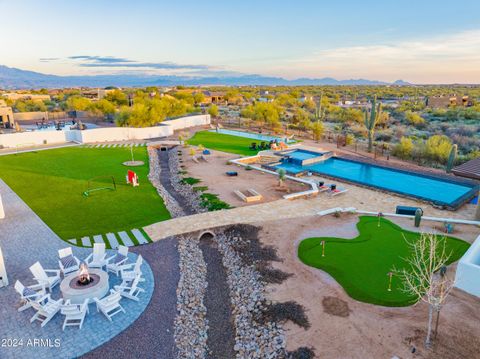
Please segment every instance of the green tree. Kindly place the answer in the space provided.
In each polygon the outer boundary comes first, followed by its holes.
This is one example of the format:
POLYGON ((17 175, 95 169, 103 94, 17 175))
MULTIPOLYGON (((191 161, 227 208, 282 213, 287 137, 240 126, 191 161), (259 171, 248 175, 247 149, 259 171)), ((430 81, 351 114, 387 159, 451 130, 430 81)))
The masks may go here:
POLYGON ((312 129, 313 137, 315 141, 319 141, 323 135, 325 130, 323 123, 319 121, 314 121, 311 127, 312 129))
POLYGON ((218 116, 219 112, 218 107, 214 104, 212 104, 208 109, 208 114, 213 118, 219 117, 218 116))
POLYGON ((66 108, 71 111, 86 111, 91 105, 92 101, 89 99, 78 95, 74 95, 69 97, 66 102, 66 108))
POLYGON ((116 89, 116 90, 110 92, 106 94, 105 99, 117 105, 118 106, 128 105, 128 98, 126 94, 120 90, 116 89))

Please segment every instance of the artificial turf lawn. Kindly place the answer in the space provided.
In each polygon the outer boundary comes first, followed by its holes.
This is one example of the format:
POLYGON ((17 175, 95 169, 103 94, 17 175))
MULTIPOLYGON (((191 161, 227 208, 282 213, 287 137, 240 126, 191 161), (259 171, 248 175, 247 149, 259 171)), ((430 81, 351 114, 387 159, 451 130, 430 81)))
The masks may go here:
MULTIPOLYGON (((91 148, 70 147, 4 156, 0 156, 0 176, 42 219, 47 225, 63 239, 68 239, 133 229, 171 218, 170 215, 158 194, 147 178, 149 170, 146 147, 134 147, 134 159, 144 161, 144 166, 130 168, 138 174, 140 186, 134 188, 126 183, 125 177, 128 168, 122 165, 123 161, 131 160, 130 148, 91 148), (87 187, 88 179, 104 175, 115 176, 117 191, 106 190, 93 192, 87 198, 83 194, 87 187)), ((102 186, 111 186, 111 180, 99 180, 93 185, 102 186)))
MULTIPOLYGON (((298 256, 303 263, 326 271, 339 283, 352 298, 364 302, 387 306, 406 306, 415 303, 416 299, 403 292, 401 280, 393 275, 392 282, 392 291, 388 291, 389 273, 394 267, 398 269, 405 268, 406 264, 403 258, 408 258, 411 253, 405 238, 410 242, 421 237, 418 233, 406 231, 388 220, 381 218, 379 227, 377 217, 367 216, 361 216, 357 226, 360 235, 353 239, 345 239, 328 237, 316 238, 308 238, 302 241, 298 248, 298 256), (325 240, 325 255, 323 258, 321 240, 325 240)), ((450 263, 458 260, 470 246, 467 242, 451 237, 446 237, 447 253, 451 252, 450 263)))
POLYGON ((253 139, 230 135, 207 131, 200 131, 187 141, 190 145, 202 145, 206 148, 220 151, 248 156, 256 155, 259 151, 249 149, 249 148, 253 142, 260 142, 253 139))

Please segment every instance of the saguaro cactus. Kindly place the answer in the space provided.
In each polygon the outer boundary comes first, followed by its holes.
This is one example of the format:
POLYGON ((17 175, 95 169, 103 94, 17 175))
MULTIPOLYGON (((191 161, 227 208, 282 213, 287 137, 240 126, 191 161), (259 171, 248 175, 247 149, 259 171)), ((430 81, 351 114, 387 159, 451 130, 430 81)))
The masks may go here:
POLYGON ((454 144, 451 149, 448 160, 446 170, 447 173, 450 173, 455 163, 456 158, 457 156, 458 146, 455 144, 454 144))
POLYGON ((418 209, 415 211, 414 226, 418 228, 420 226, 421 220, 423 213, 424 212, 420 209, 418 209))
POLYGON ((365 110, 364 113, 365 115, 364 124, 367 130, 368 136, 368 152, 372 152, 373 143, 375 128, 378 123, 380 119, 382 114, 381 103, 376 104, 376 96, 370 101, 371 105, 371 110, 365 110))

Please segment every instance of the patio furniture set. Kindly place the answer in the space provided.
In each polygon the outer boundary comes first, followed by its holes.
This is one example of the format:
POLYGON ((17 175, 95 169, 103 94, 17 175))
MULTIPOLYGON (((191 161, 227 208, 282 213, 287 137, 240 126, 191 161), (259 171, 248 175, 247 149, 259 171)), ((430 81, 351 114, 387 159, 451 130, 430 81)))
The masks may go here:
POLYGON ((21 297, 21 306, 17 311, 23 311, 32 307, 36 312, 29 322, 40 321, 43 328, 59 311, 65 316, 63 330, 68 326, 77 326, 81 329, 86 316, 89 312, 89 303, 96 303, 97 312, 101 312, 110 322, 114 315, 125 311, 120 302, 123 297, 138 302, 140 294, 145 290, 139 287, 139 283, 145 281, 141 268, 144 260, 140 254, 134 263, 129 263, 127 246, 119 246, 117 252, 111 257, 107 257, 104 243, 95 243, 91 254, 82 262, 74 255, 71 247, 59 249, 59 269, 44 269, 40 262, 34 263, 30 268, 35 284, 27 287, 17 280, 15 284, 15 289, 21 297), (122 279, 121 284, 110 288, 109 281, 109 272, 122 279), (58 299, 52 299, 52 291, 59 283, 62 297, 58 299))

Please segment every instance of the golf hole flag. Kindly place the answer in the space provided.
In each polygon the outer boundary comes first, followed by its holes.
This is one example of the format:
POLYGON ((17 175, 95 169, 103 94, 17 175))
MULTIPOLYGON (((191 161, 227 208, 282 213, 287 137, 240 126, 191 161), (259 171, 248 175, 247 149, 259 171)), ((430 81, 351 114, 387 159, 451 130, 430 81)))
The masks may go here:
POLYGON ((138 181, 138 177, 136 173, 130 170, 128 170, 126 178, 128 184, 132 184, 133 187, 135 187, 139 185, 138 181))

